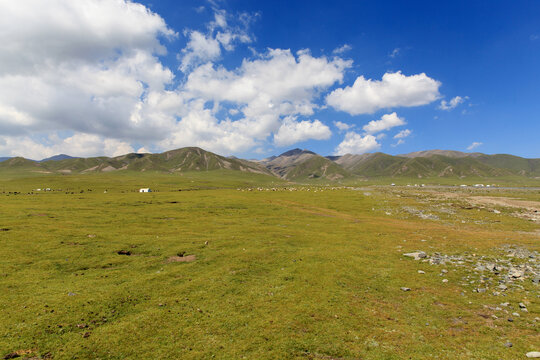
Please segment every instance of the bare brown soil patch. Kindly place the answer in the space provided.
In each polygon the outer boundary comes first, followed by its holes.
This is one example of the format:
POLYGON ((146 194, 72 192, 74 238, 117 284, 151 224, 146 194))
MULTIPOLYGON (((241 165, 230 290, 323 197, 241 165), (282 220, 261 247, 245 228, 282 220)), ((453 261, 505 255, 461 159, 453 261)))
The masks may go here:
POLYGON ((192 262, 196 260, 196 256, 194 255, 189 255, 185 256, 175 256, 169 257, 166 261, 166 263, 177 262, 192 262))

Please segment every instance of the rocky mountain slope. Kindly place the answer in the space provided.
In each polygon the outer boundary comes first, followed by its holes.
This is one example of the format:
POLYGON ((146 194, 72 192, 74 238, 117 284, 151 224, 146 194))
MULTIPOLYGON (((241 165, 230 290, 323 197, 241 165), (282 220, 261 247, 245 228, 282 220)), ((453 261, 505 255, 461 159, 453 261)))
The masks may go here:
POLYGON ((153 171, 173 173, 191 171, 205 171, 223 169, 269 175, 292 181, 300 181, 317 179, 331 181, 359 178, 392 177, 406 177, 415 178, 438 177, 458 178, 477 177, 525 176, 533 178, 540 177, 540 159, 528 159, 506 154, 488 155, 480 153, 465 153, 457 151, 437 150, 421 151, 402 155, 394 156, 378 152, 359 155, 349 154, 341 156, 332 156, 324 157, 308 150, 294 149, 281 154, 260 160, 245 160, 232 157, 224 157, 196 147, 187 147, 158 154, 140 154, 132 153, 115 157, 74 158, 67 155, 60 155, 39 162, 18 157, 6 159, 0 162, 0 171, 26 171, 46 173, 77 173, 106 172, 126 170, 135 171, 153 171))
POLYGON ((353 175, 346 170, 334 162, 315 153, 308 150, 294 149, 278 155, 259 161, 260 164, 263 165, 275 175, 283 179, 292 180, 319 179, 336 180, 345 178, 353 175))
POLYGON ((196 147, 188 147, 157 154, 138 154, 132 153, 116 157, 70 158, 59 160, 50 160, 38 162, 21 158, 12 158, 0 163, 0 169, 8 169, 19 168, 31 171, 62 173, 66 174, 73 173, 107 172, 123 170, 142 171, 178 172, 189 171, 203 171, 225 169, 272 175, 265 167, 253 162, 238 159, 228 158, 212 153, 196 147))
POLYGON ((488 155, 476 152, 474 153, 467 153, 449 150, 428 150, 399 155, 399 157, 416 158, 430 158, 434 156, 441 155, 445 157, 459 159, 464 159, 466 158, 473 159, 483 164, 494 168, 508 170, 510 173, 520 175, 533 175, 537 176, 540 175, 540 159, 529 159, 507 154, 502 154, 488 155))

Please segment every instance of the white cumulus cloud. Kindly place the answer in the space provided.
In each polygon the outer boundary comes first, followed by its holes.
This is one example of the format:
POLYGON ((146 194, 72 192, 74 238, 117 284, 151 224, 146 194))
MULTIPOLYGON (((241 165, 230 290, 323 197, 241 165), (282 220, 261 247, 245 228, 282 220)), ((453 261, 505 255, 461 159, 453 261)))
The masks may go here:
POLYGON ((377 141, 376 137, 372 135, 362 135, 352 131, 346 133, 344 139, 336 148, 334 152, 335 155, 354 154, 361 154, 378 149, 380 145, 377 141))
POLYGON ((80 157, 89 156, 117 156, 132 152, 134 151, 130 144, 124 141, 102 137, 97 135, 80 133, 77 133, 64 139, 60 139, 53 134, 43 143, 28 136, 6 137, 0 136, 0 153, 8 154, 10 156, 20 156, 31 159, 38 160, 62 153, 80 157))
POLYGON ((173 37, 177 34, 167 27, 162 18, 142 5, 125 1, 106 1, 90 0, 82 2, 53 0, 45 2, 37 0, 3 2, 0 14, 0 116, 0 134, 15 136, 27 136, 33 133, 69 130, 82 133, 90 133, 106 137, 112 135, 117 138, 136 138, 141 136, 141 128, 148 127, 144 136, 157 136, 156 131, 145 122, 136 123, 129 120, 132 114, 152 92, 161 92, 174 78, 173 73, 161 64, 157 56, 167 51, 157 38, 162 36, 173 37))
POLYGON ((348 124, 340 121, 333 121, 334 125, 341 131, 345 131, 350 129, 354 127, 356 125, 352 124, 348 124))
POLYGON ((468 149, 466 150, 472 150, 484 144, 481 142, 474 142, 466 148, 468 149))
POLYGON ((330 60, 324 57, 313 57, 306 51, 300 51, 295 57, 290 50, 270 49, 268 53, 259 58, 252 60, 245 60, 240 67, 234 70, 229 70, 209 63, 201 66, 191 72, 185 85, 185 91, 189 96, 210 102, 231 104, 236 107, 234 113, 243 116, 238 120, 233 122, 235 128, 247 136, 261 140, 266 138, 279 129, 285 117, 298 115, 311 116, 318 107, 314 102, 321 92, 334 84, 342 81, 344 70, 350 66, 351 62, 336 58, 330 60))
POLYGON ((380 109, 396 107, 410 107, 424 105, 428 104, 440 98, 439 89, 441 83, 429 77, 424 73, 408 76, 404 75, 400 72, 394 73, 385 73, 381 81, 377 80, 366 79, 362 76, 358 77, 352 86, 348 86, 344 88, 339 88, 330 93, 326 98, 326 102, 335 109, 343 111, 353 115, 372 113, 380 109))
POLYGON ((468 96, 463 97, 459 96, 453 97, 450 101, 442 100, 439 106, 439 109, 447 111, 449 111, 455 108, 460 104, 464 102, 468 99, 468 96))
POLYGON ((400 48, 394 48, 392 52, 390 53, 389 57, 394 58, 398 56, 400 54, 401 50, 400 48))
POLYGON ((405 141, 404 139, 408 137, 413 132, 409 129, 404 129, 393 136, 394 139, 398 139, 398 141, 390 146, 395 147, 404 143, 405 143, 405 141))
MULTIPOLYGON (((345 72, 352 67, 352 60, 344 60, 339 55, 352 48, 347 44, 335 50, 331 57, 312 55, 308 49, 293 52, 289 49, 268 49, 261 53, 256 50, 237 67, 226 67, 219 63, 224 54, 256 41, 248 27, 258 15, 234 14, 218 9, 215 1, 201 11, 212 16, 201 28, 184 30, 182 36, 168 26, 162 17, 141 4, 126 0, 44 1, 40 0, 0 1, 0 155, 18 155, 38 159, 60 153, 78 156, 113 155, 135 151, 161 151, 186 146, 197 146, 226 155, 235 154, 278 146, 286 146, 309 139, 324 140, 332 136, 329 127, 321 121, 313 119, 327 105, 354 115, 373 112, 382 108, 422 105, 438 99, 440 83, 424 74, 406 76, 400 73, 386 73, 381 80, 367 80, 359 76, 353 85, 337 89, 326 96, 333 86, 342 86, 345 72), (172 70, 163 63, 162 57, 167 54, 167 46, 174 38, 185 42, 185 46, 177 55, 177 62, 172 70)), ((367 124, 362 135, 350 131, 353 125, 337 121, 333 124, 347 135, 336 150, 357 153, 378 148, 382 131, 405 124, 403 120, 393 112, 367 124)))
POLYGON ((370 121, 367 125, 363 126, 363 130, 369 134, 373 134, 393 128, 393 127, 405 125, 406 123, 404 119, 399 117, 395 112, 383 115, 380 120, 376 120, 370 121))
POLYGON ((206 35, 198 31, 191 31, 187 33, 189 41, 185 48, 182 51, 181 62, 180 69, 185 72, 192 66, 197 63, 201 63, 218 59, 221 55, 221 49, 220 42, 210 35, 206 35))
POLYGON ((402 139, 407 137, 413 132, 409 129, 404 129, 397 133, 393 138, 396 139, 402 139))
POLYGON ((310 121, 297 121, 293 118, 287 117, 278 130, 274 135, 274 143, 278 146, 286 146, 311 139, 320 140, 329 139, 332 133, 328 127, 318 120, 310 121))
POLYGON ((348 44, 345 44, 340 47, 337 48, 332 51, 333 54, 342 54, 351 50, 352 48, 353 47, 348 44))
POLYGON ((204 33, 196 30, 188 30, 185 33, 189 40, 186 46, 179 55, 181 63, 178 69, 186 73, 194 67, 203 63, 210 61, 214 61, 220 58, 222 48, 227 51, 233 51, 236 43, 249 43, 253 41, 247 30, 247 28, 252 18, 246 14, 241 14, 239 23, 243 26, 231 26, 227 20, 231 16, 225 10, 214 9, 214 20, 208 26, 208 31, 204 33))

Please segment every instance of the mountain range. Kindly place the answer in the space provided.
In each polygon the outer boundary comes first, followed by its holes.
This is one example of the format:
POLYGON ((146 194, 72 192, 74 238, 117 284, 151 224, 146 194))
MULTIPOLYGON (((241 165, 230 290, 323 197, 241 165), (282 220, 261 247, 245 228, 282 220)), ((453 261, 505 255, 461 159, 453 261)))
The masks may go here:
POLYGON ((63 154, 39 161, 35 161, 19 157, 9 158, 0 158, 0 171, 13 170, 63 174, 119 171, 123 170, 140 171, 153 171, 174 173, 190 171, 205 171, 222 169, 270 175, 289 181, 320 179, 331 181, 355 178, 400 177, 425 178, 430 177, 453 177, 457 178, 478 177, 488 178, 506 176, 540 177, 540 159, 529 159, 506 154, 488 155, 480 153, 469 153, 447 150, 429 150, 394 156, 378 152, 358 155, 329 156, 325 157, 308 150, 294 149, 281 154, 260 160, 247 160, 221 156, 196 147, 188 147, 157 154, 142 154, 132 153, 115 157, 76 158, 63 154))

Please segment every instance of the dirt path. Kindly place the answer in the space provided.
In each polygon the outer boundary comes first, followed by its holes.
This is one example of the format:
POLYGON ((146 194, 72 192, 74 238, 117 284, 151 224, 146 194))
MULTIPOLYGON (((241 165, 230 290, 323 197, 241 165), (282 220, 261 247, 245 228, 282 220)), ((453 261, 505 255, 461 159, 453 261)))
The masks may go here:
POLYGON ((540 202, 527 200, 521 200, 513 198, 499 197, 477 196, 467 197, 467 200, 476 204, 512 207, 526 209, 532 211, 536 211, 540 212, 540 202))

